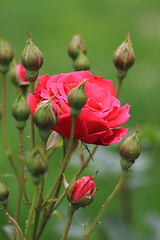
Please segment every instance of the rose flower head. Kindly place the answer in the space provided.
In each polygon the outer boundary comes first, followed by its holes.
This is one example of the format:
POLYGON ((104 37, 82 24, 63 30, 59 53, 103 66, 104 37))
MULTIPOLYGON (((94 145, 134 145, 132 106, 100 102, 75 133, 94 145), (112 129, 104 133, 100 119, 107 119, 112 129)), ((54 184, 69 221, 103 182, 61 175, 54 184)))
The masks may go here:
POLYGON ((71 108, 68 101, 68 95, 70 91, 81 84, 87 79, 87 81, 84 86, 84 90, 87 97, 87 100, 85 104, 81 109, 80 115, 76 118, 76 122, 74 134, 74 139, 78 139, 85 143, 91 144, 102 145, 110 145, 118 142, 127 134, 128 130, 125 128, 119 128, 122 124, 126 123, 129 118, 129 111, 130 105, 128 104, 121 106, 120 102, 115 96, 115 91, 113 83, 111 80, 106 80, 102 77, 92 75, 88 70, 86 71, 80 71, 68 73, 64 73, 57 75, 52 76, 46 75, 39 77, 39 83, 36 88, 34 94, 29 94, 27 100, 31 109, 31 113, 33 116, 38 104, 42 101, 48 100, 53 97, 52 101, 52 105, 56 112, 60 113, 56 125, 51 129, 61 135, 61 136, 69 138, 70 136, 72 116, 71 117, 70 108, 71 108))
POLYGON ((87 177, 83 177, 78 180, 76 180, 73 186, 71 185, 70 187, 70 184, 66 190, 66 193, 67 197, 71 204, 75 205, 79 207, 84 207, 91 203, 91 202, 93 199, 95 191, 95 184, 93 180, 93 177, 89 176, 85 176, 87 177))

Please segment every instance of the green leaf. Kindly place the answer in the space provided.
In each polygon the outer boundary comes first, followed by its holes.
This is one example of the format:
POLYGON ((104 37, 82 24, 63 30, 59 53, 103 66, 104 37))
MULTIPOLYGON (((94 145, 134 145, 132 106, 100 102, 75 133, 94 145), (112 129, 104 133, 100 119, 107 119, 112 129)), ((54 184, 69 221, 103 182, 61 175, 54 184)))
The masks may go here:
POLYGON ((84 226, 84 235, 88 233, 88 225, 90 217, 89 216, 84 226))

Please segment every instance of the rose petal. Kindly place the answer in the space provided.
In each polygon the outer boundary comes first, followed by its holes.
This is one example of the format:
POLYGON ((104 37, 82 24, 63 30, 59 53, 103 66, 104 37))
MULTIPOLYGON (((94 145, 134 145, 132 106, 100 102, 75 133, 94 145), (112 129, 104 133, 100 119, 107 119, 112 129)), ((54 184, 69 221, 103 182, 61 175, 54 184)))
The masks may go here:
POLYGON ((108 125, 109 124, 111 128, 113 128, 123 125, 125 123, 126 123, 130 116, 129 112, 130 106, 129 104, 125 104, 127 105, 123 106, 119 109, 119 113, 117 114, 116 118, 112 119, 113 120, 108 121, 108 125))

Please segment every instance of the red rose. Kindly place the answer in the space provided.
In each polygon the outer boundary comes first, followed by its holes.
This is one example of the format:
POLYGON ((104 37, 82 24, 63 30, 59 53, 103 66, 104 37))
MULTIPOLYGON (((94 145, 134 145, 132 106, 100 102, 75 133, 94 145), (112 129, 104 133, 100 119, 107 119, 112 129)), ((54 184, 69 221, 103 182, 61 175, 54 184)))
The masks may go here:
POLYGON ((120 107, 120 102, 115 96, 115 91, 113 83, 111 80, 106 80, 102 77, 94 76, 88 71, 80 71, 76 72, 68 73, 63 73, 59 75, 55 75, 51 77, 47 74, 43 76, 39 77, 39 83, 36 89, 34 94, 29 94, 27 99, 31 109, 31 114, 33 115, 38 103, 41 101, 46 100, 55 95, 52 101, 53 106, 56 111, 59 107, 59 117, 58 121, 53 130, 57 132, 61 135, 65 137, 69 138, 70 134, 71 126, 71 120, 70 107, 67 100, 67 96, 71 89, 75 87, 84 81, 84 79, 89 79, 86 83, 84 88, 87 96, 87 101, 82 109, 81 114, 77 117, 74 136, 75 139, 79 139, 85 143, 101 145, 110 145, 118 142, 127 134, 128 130, 124 128, 116 128, 124 124, 128 120, 129 116, 129 111, 130 105, 126 104, 125 106, 120 107))

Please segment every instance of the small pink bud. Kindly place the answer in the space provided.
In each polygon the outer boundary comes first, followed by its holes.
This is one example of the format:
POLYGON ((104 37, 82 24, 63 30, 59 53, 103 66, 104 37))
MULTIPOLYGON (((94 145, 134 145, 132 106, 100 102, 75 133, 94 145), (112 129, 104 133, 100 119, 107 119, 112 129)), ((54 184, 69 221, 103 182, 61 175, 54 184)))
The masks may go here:
POLYGON ((83 177, 78 180, 77 179, 72 187, 72 184, 68 186, 68 187, 66 190, 66 194, 71 204, 81 207, 84 207, 91 203, 91 202, 93 199, 95 191, 95 184, 93 180, 93 177, 89 176, 85 176, 87 177, 83 177), (70 188, 71 186, 71 190, 70 188))
POLYGON ((19 64, 15 64, 17 63, 14 61, 11 68, 10 73, 10 77, 12 82, 15 86, 20 88, 21 89, 23 94, 25 95, 26 92, 29 85, 29 82, 27 78, 26 77, 25 70, 24 66, 23 66, 21 61, 20 60, 19 64))

